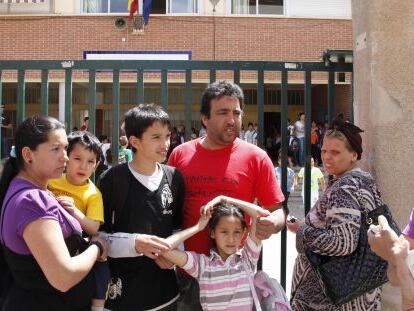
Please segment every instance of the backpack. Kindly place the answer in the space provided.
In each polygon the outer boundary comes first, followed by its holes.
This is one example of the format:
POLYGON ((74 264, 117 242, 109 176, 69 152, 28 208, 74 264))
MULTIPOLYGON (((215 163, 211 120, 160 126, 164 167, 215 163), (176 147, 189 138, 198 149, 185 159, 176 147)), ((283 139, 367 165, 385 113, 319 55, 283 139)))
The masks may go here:
MULTIPOLYGON (((4 302, 8 292, 12 285, 13 281, 12 275, 8 265, 5 258, 4 251, 3 241, 0 241, 0 298, 0 310, 2 309, 4 302)), ((3 209, 1 212, 1 221, 0 228, 2 231, 3 225, 5 208, 14 196, 15 196, 19 193, 25 190, 32 189, 30 188, 22 188, 17 191, 13 193, 3 205, 3 209)), ((3 234, 0 235, 3 236, 3 234)))
POLYGON ((249 265, 246 260, 242 259, 242 265, 244 270, 246 271, 249 282, 249 286, 253 297, 254 305, 254 310, 259 311, 275 311, 273 310, 282 311, 292 311, 289 301, 282 286, 274 279, 268 276, 265 272, 261 271, 256 272, 254 276, 249 265))
POLYGON ((263 271, 258 271, 254 276, 254 285, 262 310, 266 310, 290 311, 292 310, 290 306, 289 301, 282 286, 274 279, 270 277, 263 271))
MULTIPOLYGON (((102 174, 97 184, 102 193, 103 198, 108 195, 107 191, 111 191, 111 195, 107 196, 108 204, 104 204, 105 216, 105 222, 101 227, 104 231, 113 233, 115 228, 117 214, 120 213, 126 201, 130 185, 129 178, 125 178, 129 172, 128 163, 123 163, 109 169, 102 174), (107 219, 109 215, 111 220, 107 219)), ((180 173, 174 168, 166 165, 160 164, 163 171, 166 176, 168 184, 171 190, 173 198, 175 199, 179 197, 178 191, 179 191, 178 185, 181 183, 176 178, 182 178, 180 173)), ((118 275, 119 271, 115 266, 111 266, 111 278, 108 289, 108 298, 114 301, 117 297, 122 295, 122 282, 118 275)))

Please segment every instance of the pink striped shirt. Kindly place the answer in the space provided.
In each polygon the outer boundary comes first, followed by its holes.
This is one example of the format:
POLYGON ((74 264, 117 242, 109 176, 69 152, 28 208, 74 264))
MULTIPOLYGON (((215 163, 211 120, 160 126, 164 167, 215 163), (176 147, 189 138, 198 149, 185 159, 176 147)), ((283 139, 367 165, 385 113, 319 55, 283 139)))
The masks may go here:
POLYGON ((188 259, 186 263, 182 268, 189 274, 198 280, 200 287, 200 300, 203 310, 209 311, 214 310, 241 311, 251 311, 253 308, 253 299, 249 285, 248 276, 242 265, 242 257, 251 267, 254 271, 260 254, 261 246, 256 245, 249 235, 246 240, 245 245, 242 249, 228 257, 226 261, 223 261, 220 256, 215 250, 211 250, 209 257, 203 254, 198 254, 194 252, 186 252, 188 259))

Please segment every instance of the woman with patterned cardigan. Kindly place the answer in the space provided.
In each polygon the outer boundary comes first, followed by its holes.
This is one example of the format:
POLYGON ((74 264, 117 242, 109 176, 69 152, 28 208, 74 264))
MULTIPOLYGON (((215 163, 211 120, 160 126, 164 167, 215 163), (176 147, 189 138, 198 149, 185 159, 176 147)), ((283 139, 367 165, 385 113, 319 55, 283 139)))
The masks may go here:
POLYGON ((315 273, 311 264, 305 255, 305 251, 311 251, 321 255, 334 256, 344 256, 352 253, 357 248, 361 221, 361 212, 365 209, 371 210, 382 203, 380 194, 370 174, 356 167, 357 161, 361 158, 362 150, 362 139, 360 135, 361 129, 349 123, 338 120, 325 136, 322 149, 322 159, 326 172, 334 177, 330 182, 326 190, 307 215, 304 221, 287 222, 288 229, 296 233, 296 246, 298 253, 294 269, 292 283, 292 297, 291 302, 293 310, 321 310, 325 311, 348 310, 381 310, 381 288, 377 288, 358 297, 340 306, 335 305, 325 293, 324 285, 315 273))

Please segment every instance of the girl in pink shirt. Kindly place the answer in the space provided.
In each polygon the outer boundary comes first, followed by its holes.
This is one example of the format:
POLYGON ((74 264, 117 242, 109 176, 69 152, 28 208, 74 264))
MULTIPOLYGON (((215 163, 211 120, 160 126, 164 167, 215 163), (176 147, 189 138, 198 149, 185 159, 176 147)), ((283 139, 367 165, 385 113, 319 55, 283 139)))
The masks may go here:
POLYGON ((173 248, 186 239, 199 232, 208 225, 210 237, 215 241, 215 247, 210 252, 210 256, 193 252, 174 250, 163 253, 162 256, 180 267, 193 277, 198 280, 200 287, 200 300, 203 310, 217 310, 240 311, 253 309, 253 297, 250 289, 248 275, 246 267, 254 272, 260 254, 261 241, 255 236, 256 218, 269 215, 268 211, 250 203, 224 196, 218 196, 203 207, 199 222, 194 226, 166 238, 173 248), (247 227, 243 212, 247 213, 253 221, 247 238, 242 246, 243 240, 247 227))

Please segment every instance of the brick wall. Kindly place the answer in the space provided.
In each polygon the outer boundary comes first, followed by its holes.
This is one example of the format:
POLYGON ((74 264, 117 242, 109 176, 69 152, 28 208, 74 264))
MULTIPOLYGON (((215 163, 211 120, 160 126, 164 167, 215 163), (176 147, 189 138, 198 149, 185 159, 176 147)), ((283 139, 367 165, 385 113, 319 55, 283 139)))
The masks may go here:
POLYGON ((0 53, 2 59, 83 59, 83 50, 192 50, 194 60, 258 60, 281 61, 318 61, 323 51, 327 49, 352 49, 352 25, 350 20, 283 18, 229 17, 191 17, 151 16, 150 22, 143 35, 132 35, 130 29, 117 29, 114 25, 115 16, 75 16, 13 17, 0 18, 0 34, 1 38, 0 53), (127 40, 122 43, 122 37, 127 40))

